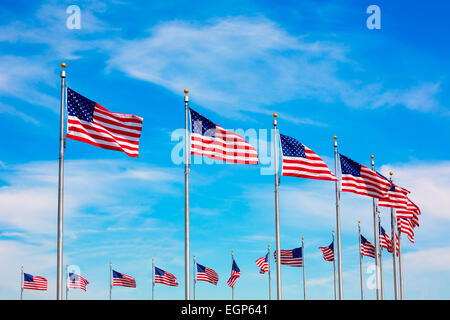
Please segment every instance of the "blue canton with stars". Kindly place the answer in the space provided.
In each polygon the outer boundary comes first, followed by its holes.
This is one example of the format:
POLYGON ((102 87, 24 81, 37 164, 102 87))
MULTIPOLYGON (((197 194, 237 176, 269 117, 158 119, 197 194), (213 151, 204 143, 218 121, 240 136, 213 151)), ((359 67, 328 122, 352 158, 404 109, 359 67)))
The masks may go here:
POLYGON ((90 122, 93 122, 93 116, 95 108, 96 103, 90 100, 71 89, 67 87, 67 110, 69 115, 77 117, 78 119, 90 122))
POLYGON ((339 154, 341 166, 341 170, 342 174, 348 174, 352 175, 356 177, 360 177, 361 169, 361 164, 358 163, 346 157, 341 154, 339 154))
POLYGON ((302 247, 297 248, 293 249, 292 250, 292 257, 295 258, 302 258, 302 247))
POLYGON ((391 184, 391 189, 388 190, 392 192, 396 191, 395 190, 395 188, 394 184, 392 184, 390 180, 377 171, 376 172, 376 173, 387 181, 391 184))
POLYGON ((361 244, 363 245, 367 244, 365 243, 368 242, 366 238, 361 235, 361 244))
POLYGON ((209 120, 199 114, 192 109, 190 107, 191 123, 191 127, 192 133, 196 133, 204 136, 215 137, 215 133, 216 125, 209 120))
POLYGON ((305 150, 305 146, 301 143, 295 139, 285 135, 280 134, 280 138, 282 147, 282 150, 283 156, 292 157, 301 157, 306 158, 305 150))

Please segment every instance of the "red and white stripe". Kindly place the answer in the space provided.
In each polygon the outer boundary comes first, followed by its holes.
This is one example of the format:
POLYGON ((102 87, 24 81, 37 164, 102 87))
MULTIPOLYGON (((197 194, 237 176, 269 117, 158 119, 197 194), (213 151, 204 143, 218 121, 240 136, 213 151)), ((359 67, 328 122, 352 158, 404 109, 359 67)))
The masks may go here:
POLYGON ((375 252, 375 246, 372 244, 367 240, 364 245, 361 242, 360 247, 360 253, 363 255, 374 258, 376 257, 375 252))
POLYGON ((83 277, 79 275, 77 275, 77 280, 73 281, 72 281, 69 276, 68 283, 68 288, 71 289, 81 289, 85 291, 86 291, 86 285, 90 282, 83 277))
POLYGON ((414 243, 414 229, 413 224, 410 219, 400 218, 397 222, 399 232, 401 232, 407 234, 407 236, 410 242, 414 243))
MULTIPOLYGON (((400 251, 399 244, 399 240, 398 235, 399 234, 395 233, 396 245, 396 256, 400 255, 399 254, 399 249, 400 251)), ((392 248, 393 243, 391 239, 390 242, 388 249, 387 247, 388 252, 393 253, 393 246, 392 248)))
POLYGON ((386 197, 387 193, 391 187, 391 184, 382 177, 367 167, 361 164, 360 177, 356 177, 350 174, 342 174, 341 181, 341 191, 346 192, 352 192, 357 194, 369 196, 378 198, 382 198, 386 197))
POLYGON ((29 282, 25 281, 23 283, 23 289, 36 290, 43 291, 47 291, 47 279, 43 277, 37 276, 33 276, 33 282, 29 282))
POLYGON ((322 251, 324 260, 327 261, 334 261, 334 254, 333 250, 332 250, 328 247, 320 247, 318 248, 322 251))
POLYGON ((202 134, 191 132, 191 154, 205 156, 214 159, 232 163, 243 164, 258 164, 258 155, 256 149, 252 146, 241 136, 226 130, 216 125, 215 135, 214 137, 201 135, 202 134))
POLYGON ((122 278, 113 278, 113 286, 118 286, 127 287, 136 288, 136 283, 135 278, 132 277, 128 275, 122 274, 122 278))
POLYGON ((125 152, 128 155, 132 157, 138 157, 139 153, 139 143, 142 127, 143 118, 131 114, 115 113, 109 111, 105 108, 96 103, 93 118, 93 123, 82 120, 74 116, 68 116, 68 131, 66 137, 72 139, 88 143, 101 148, 125 152))
POLYGON ((240 276, 241 272, 240 271, 238 272, 234 270, 232 270, 231 273, 231 275, 227 282, 227 285, 233 288, 237 281, 240 276))
POLYGON ((264 261, 266 260, 266 256, 263 256, 255 261, 256 265, 260 268, 259 273, 264 274, 264 273, 269 271, 269 266, 268 262, 264 261))
POLYGON ((306 158, 300 157, 292 157, 284 156, 282 151, 282 176, 291 176, 298 177, 321 180, 326 180, 337 181, 337 178, 331 172, 325 163, 317 154, 307 147, 303 145, 306 158))
POLYGON ((177 278, 172 274, 166 271, 164 271, 164 275, 157 275, 155 274, 154 278, 154 282, 157 283, 166 285, 171 286, 178 286, 177 278))
POLYGON ((197 270, 197 280, 200 281, 205 281, 215 285, 217 285, 219 278, 217 273, 213 270, 209 268, 205 267, 205 272, 198 272, 197 270))
POLYGON ((419 207, 415 204, 408 198, 407 199, 407 203, 405 208, 401 208, 396 210, 396 215, 397 219, 404 218, 409 219, 413 219, 415 214, 417 217, 417 223, 418 221, 418 217, 421 213, 419 207))
POLYGON ((407 190, 398 186, 394 185, 394 191, 389 191, 386 198, 380 198, 378 202, 378 205, 384 207, 388 207, 400 209, 406 209, 408 201, 407 194, 411 192, 407 190))
MULTIPOLYGON (((303 258, 301 257, 297 258, 293 258, 292 251, 293 250, 280 250, 280 256, 281 264, 284 265, 288 265, 294 267, 302 267, 303 265, 303 258)), ((274 255, 275 263, 277 263, 277 251, 274 251, 274 255)))

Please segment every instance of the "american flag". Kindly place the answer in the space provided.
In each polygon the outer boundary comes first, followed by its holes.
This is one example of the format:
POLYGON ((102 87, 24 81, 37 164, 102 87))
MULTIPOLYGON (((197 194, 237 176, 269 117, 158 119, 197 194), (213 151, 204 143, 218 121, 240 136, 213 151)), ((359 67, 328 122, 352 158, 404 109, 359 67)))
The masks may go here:
POLYGON ((47 289, 47 279, 43 277, 38 276, 34 276, 30 274, 26 273, 24 273, 23 289, 46 291, 47 289))
POLYGON ((363 195, 379 198, 383 198, 387 196, 387 192, 391 189, 391 183, 367 167, 356 162, 340 154, 339 153, 340 158, 342 178, 342 192, 351 192, 363 195))
POLYGON ((258 164, 258 155, 256 149, 247 142, 243 137, 224 129, 205 118, 190 108, 191 122, 191 127, 192 131, 191 136, 191 154, 205 156, 210 158, 224 161, 232 163, 245 164, 258 164))
POLYGON ((323 253, 323 257, 325 261, 334 261, 334 243, 332 242, 329 246, 325 247, 319 247, 320 251, 321 249, 323 253))
POLYGON ((282 157, 282 176, 292 176, 312 179, 337 181, 337 178, 331 172, 322 159, 310 149, 292 137, 280 134, 282 157))
MULTIPOLYGON (((396 245, 396 256, 400 255, 399 254, 399 242, 397 233, 395 233, 396 245)), ((389 248, 387 248, 388 252, 393 253, 392 240, 391 240, 389 248)))
POLYGON ((68 286, 68 288, 73 289, 81 289, 85 291, 86 291, 86 285, 89 284, 89 281, 88 281, 83 277, 79 275, 73 273, 69 273, 68 286))
POLYGON ((212 269, 206 267, 197 263, 197 281, 205 281, 215 285, 217 285, 219 278, 217 273, 212 269))
POLYGON ((139 139, 141 134, 143 118, 130 114, 114 113, 109 111, 95 102, 90 100, 71 89, 67 87, 67 102, 68 120, 67 133, 66 137, 106 149, 121 151, 132 157, 138 157, 139 153, 139 139))
POLYGON ((378 204, 379 206, 384 207, 388 207, 400 209, 405 209, 407 206, 407 200, 408 202, 407 194, 411 192, 407 190, 396 185, 389 181, 386 177, 382 176, 378 171, 378 175, 379 175, 391 183, 391 187, 388 192, 387 197, 379 199, 378 204))
POLYGON ((361 235, 360 253, 363 255, 374 258, 376 257, 375 254, 375 248, 366 238, 361 235))
POLYGON ((170 286, 178 286, 177 278, 172 274, 159 268, 155 267, 155 269, 154 282, 170 286))
POLYGON ((240 276, 241 272, 233 258, 232 268, 230 277, 227 282, 227 285, 233 288, 237 281, 240 276))
POLYGON ((264 273, 269 271, 269 260, 268 262, 269 257, 269 253, 266 254, 266 255, 260 258, 255 261, 256 265, 260 268, 259 272, 260 274, 264 274, 264 273))
POLYGON ((392 242, 388 234, 386 233, 384 228, 380 225, 380 233, 379 237, 380 245, 382 248, 386 248, 388 251, 392 246, 392 242))
POLYGON ((134 278, 128 275, 124 274, 121 273, 114 270, 112 270, 113 274, 113 286, 118 286, 127 287, 136 288, 136 282, 134 278))
MULTIPOLYGON (((303 265, 303 260, 302 247, 298 247, 300 248, 296 248, 289 250, 280 250, 280 254, 281 262, 282 265, 288 265, 294 267, 302 267, 303 265)), ((277 251, 274 251, 275 263, 277 263, 277 251)))
POLYGON ((410 219, 400 218, 397 222, 399 232, 401 232, 407 234, 407 236, 410 242, 414 243, 414 228, 413 224, 410 219))
POLYGON ((408 198, 407 197, 407 201, 406 208, 397 209, 396 212, 396 216, 398 220, 400 218, 413 219, 415 215, 416 216, 418 221, 418 215, 422 214, 421 213, 419 207, 415 204, 408 198))

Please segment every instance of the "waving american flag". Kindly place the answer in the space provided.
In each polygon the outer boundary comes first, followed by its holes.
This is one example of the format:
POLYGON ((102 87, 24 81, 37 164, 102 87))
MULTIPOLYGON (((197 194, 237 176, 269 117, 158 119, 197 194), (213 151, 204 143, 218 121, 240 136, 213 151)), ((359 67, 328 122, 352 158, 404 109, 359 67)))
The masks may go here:
POLYGON ((26 273, 23 273, 24 278, 23 281, 23 289, 35 290, 46 291, 47 289, 47 279, 43 277, 38 276, 34 276, 30 274, 26 273))
POLYGON ((266 254, 266 255, 260 258, 255 261, 256 264, 260 269, 259 273, 264 274, 264 273, 269 271, 269 260, 268 262, 269 257, 269 253, 266 254))
POLYGON ((141 133, 143 119, 135 115, 111 112, 97 103, 83 96, 71 89, 67 87, 67 108, 68 114, 67 133, 66 137, 75 140, 82 141, 101 148, 119 151, 121 151, 132 157, 138 157, 139 153, 139 140, 141 133))
MULTIPOLYGON (((303 265, 303 258, 302 247, 298 247, 300 248, 296 248, 289 250, 280 250, 280 261, 282 265, 288 265, 294 267, 302 267, 303 265)), ((275 263, 277 263, 277 251, 274 251, 275 263)))
POLYGON ((233 288, 241 274, 241 272, 233 258, 232 268, 230 277, 227 282, 227 285, 233 288))
POLYGON ((324 260, 327 261, 334 261, 334 243, 332 242, 329 246, 325 247, 320 247, 318 248, 322 251, 324 260))
POLYGON ((136 288, 136 282, 134 278, 128 275, 112 270, 113 276, 113 286, 118 286, 127 287, 136 288))
POLYGON ((172 274, 159 268, 155 267, 155 269, 154 282, 157 283, 166 285, 171 286, 178 286, 177 278, 172 274))
POLYGON ((190 108, 191 124, 191 154, 205 156, 210 158, 224 161, 232 163, 245 164, 258 164, 258 155, 256 149, 252 146, 241 136, 226 130, 215 124, 198 113, 191 109, 190 108))
POLYGON ((68 284, 68 288, 71 289, 81 289, 85 291, 86 291, 86 287, 89 282, 88 280, 81 276, 73 273, 69 273, 68 284))
POLYGON ((369 242, 366 238, 361 235, 360 252, 360 254, 370 257, 375 258, 375 246, 369 242))
POLYGON ((215 285, 217 285, 219 279, 218 275, 214 270, 204 266, 197 263, 197 281, 205 281, 215 285))

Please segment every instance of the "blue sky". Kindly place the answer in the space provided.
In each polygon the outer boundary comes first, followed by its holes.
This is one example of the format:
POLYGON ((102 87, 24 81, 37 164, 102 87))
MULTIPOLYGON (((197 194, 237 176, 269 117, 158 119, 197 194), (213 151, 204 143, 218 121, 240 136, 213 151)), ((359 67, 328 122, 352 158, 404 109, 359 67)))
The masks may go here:
MULTIPOLYGON (((450 271, 450 217, 449 104, 449 26, 445 15, 450 8, 447 2, 378 1, 219 1, 173 2, 150 1, 3 1, 0 13, 0 117, 3 123, 0 153, 0 255, 5 262, 0 267, 5 280, 0 285, 0 299, 18 299, 20 266, 24 264, 26 272, 49 278, 49 292, 25 292, 25 298, 54 299, 56 275, 56 235, 60 62, 67 62, 67 85, 112 111, 135 114, 144 118, 139 158, 133 160, 122 153, 105 150, 75 141, 66 141, 64 263, 78 266, 83 276, 91 282, 87 292, 70 291, 71 299, 108 299, 109 260, 116 270, 136 277, 137 289, 114 288, 114 299, 151 299, 151 258, 155 258, 157 266, 178 276, 180 287, 156 286, 157 299, 184 299, 184 197, 183 164, 176 162, 184 120, 183 88, 189 88, 191 105, 195 110, 225 128, 256 133, 261 166, 211 164, 195 156, 191 171, 191 250, 198 262, 219 272, 219 286, 199 282, 196 297, 206 299, 231 299, 231 290, 225 285, 231 269, 231 249, 242 272, 235 291, 237 299, 266 299, 267 279, 259 274, 254 261, 265 253, 268 243, 274 249, 273 171, 270 165, 272 112, 278 112, 280 131, 301 141, 322 157, 333 168, 333 134, 338 136, 340 152, 368 166, 373 153, 377 168, 386 175, 391 169, 398 184, 412 191, 411 198, 423 209, 415 244, 404 241, 405 298, 411 299, 449 299, 450 271), (381 8, 381 30, 368 30, 366 8, 373 3, 381 8), (81 30, 71 30, 66 27, 67 7, 74 4, 81 8, 81 30)), ((280 190, 281 242, 284 249, 297 247, 304 236, 308 298, 333 299, 332 264, 324 261, 318 246, 329 245, 335 222, 334 183, 282 177, 280 190)), ((359 268, 357 222, 361 219, 363 235, 372 241, 372 199, 350 194, 341 194, 344 286, 344 298, 359 299, 359 268)), ((283 298, 302 299, 301 269, 282 267, 283 298)), ((392 300, 392 259, 384 252, 385 297, 392 300)), ((388 209, 381 209, 384 228, 390 225, 388 209)), ((370 260, 364 258, 365 279, 374 275, 366 271, 370 260)), ((366 287, 366 298, 375 299, 375 291, 366 287)))

